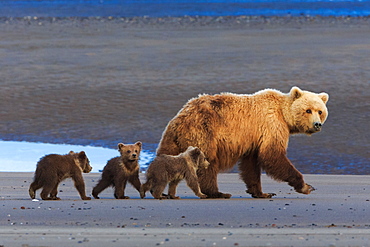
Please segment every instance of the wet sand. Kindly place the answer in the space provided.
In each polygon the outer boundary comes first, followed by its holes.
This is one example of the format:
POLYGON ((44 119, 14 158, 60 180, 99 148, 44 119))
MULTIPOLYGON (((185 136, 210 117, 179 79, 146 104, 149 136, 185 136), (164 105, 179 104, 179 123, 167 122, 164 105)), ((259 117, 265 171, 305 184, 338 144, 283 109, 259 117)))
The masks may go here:
MULTIPOLYGON (((278 195, 271 199, 254 199, 245 193, 245 186, 235 173, 219 174, 219 186, 221 191, 233 194, 232 199, 198 199, 183 182, 178 189, 178 194, 183 199, 177 200, 156 200, 148 193, 146 199, 141 199, 132 186, 128 186, 126 192, 132 198, 127 200, 113 200, 113 190, 109 188, 100 194, 102 199, 87 201, 80 200, 71 180, 67 180, 59 186, 60 201, 31 201, 28 195, 28 187, 32 180, 33 173, 0 173, 0 205, 1 209, 0 228, 0 246, 65 246, 69 245, 94 246, 156 246, 160 245, 179 246, 367 246, 370 234, 369 217, 370 191, 369 176, 331 175, 306 175, 304 179, 318 189, 308 196, 294 192, 286 183, 278 183, 264 176, 262 183, 265 192, 273 192, 278 195)), ((99 178, 100 173, 84 174, 88 195, 99 178)), ((145 180, 141 173, 141 181, 145 180)), ((38 199, 40 191, 36 191, 38 199)))
POLYGON ((363 18, 282 18, 243 17, 187 18, 141 18, 123 19, 81 18, 77 19, 37 18, 1 19, 0 24, 1 35, 0 40, 1 58, 0 62, 1 106, 0 139, 90 145, 114 148, 118 142, 132 143, 140 139, 144 144, 144 148, 154 152, 165 126, 187 100, 202 93, 217 93, 221 92, 252 93, 265 88, 275 88, 287 93, 295 85, 309 91, 329 93, 329 117, 322 132, 309 137, 295 136, 291 138, 288 155, 300 171, 307 173, 342 174, 370 174, 369 132, 364 129, 370 121, 369 111, 370 93, 369 85, 370 71, 369 49, 370 31, 369 19, 363 18))

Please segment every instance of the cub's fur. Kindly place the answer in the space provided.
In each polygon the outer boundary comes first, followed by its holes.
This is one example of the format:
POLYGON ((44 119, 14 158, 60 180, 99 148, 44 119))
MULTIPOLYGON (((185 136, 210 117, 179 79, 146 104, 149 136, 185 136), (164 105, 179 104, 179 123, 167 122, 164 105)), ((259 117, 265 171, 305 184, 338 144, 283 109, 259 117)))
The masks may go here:
POLYGON ((101 179, 98 183, 93 189, 92 194, 94 198, 99 199, 98 195, 105 189, 110 186, 115 187, 115 191, 114 195, 116 199, 130 199, 124 193, 127 182, 129 182, 134 186, 136 190, 140 191, 141 184, 139 178, 139 166, 138 162, 142 146, 142 142, 136 142, 135 144, 127 145, 120 143, 118 145, 118 149, 121 155, 121 156, 110 159, 107 163, 103 170, 101 179))
POLYGON ((141 186, 140 195, 144 199, 146 191, 150 190, 154 198, 159 199, 180 199, 176 195, 176 190, 177 186, 181 180, 185 179, 188 185, 198 197, 203 198, 208 197, 200 191, 197 174, 196 173, 199 168, 207 168, 209 164, 205 157, 203 152, 199 148, 190 146, 186 151, 176 156, 162 154, 156 157, 150 165, 146 174, 147 182, 141 186), (169 182, 168 196, 162 194, 162 193, 169 182))
POLYGON ((43 187, 43 189, 40 195, 43 200, 61 200, 57 196, 59 183, 67 178, 72 178, 74 182, 75 187, 79 193, 82 200, 90 200, 91 198, 86 196, 85 191, 85 184, 83 179, 82 172, 89 173, 92 169, 88 159, 84 151, 77 153, 70 151, 69 154, 64 155, 52 154, 47 155, 41 158, 37 165, 34 177, 34 179, 29 188, 29 194, 32 199, 35 199, 35 191, 43 187))

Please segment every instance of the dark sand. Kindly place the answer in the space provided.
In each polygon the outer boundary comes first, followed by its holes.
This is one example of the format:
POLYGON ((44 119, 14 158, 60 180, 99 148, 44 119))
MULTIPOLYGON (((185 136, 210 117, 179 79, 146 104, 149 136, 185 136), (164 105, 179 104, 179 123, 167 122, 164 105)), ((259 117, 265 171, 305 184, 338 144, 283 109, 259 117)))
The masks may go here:
MULTIPOLYGON (((220 174, 219 185, 221 191, 233 194, 232 199, 198 199, 184 183, 180 183, 177 194, 183 198, 179 200, 156 200, 147 192, 147 199, 140 199, 138 192, 128 185, 126 192, 132 198, 128 200, 113 200, 113 190, 109 188, 100 194, 101 200, 81 201, 70 179, 62 182, 59 188, 61 201, 31 201, 28 195, 28 187, 32 179, 33 173, 0 173, 0 245, 7 246, 156 246, 160 245, 167 246, 369 246, 370 231, 370 213, 369 176, 333 175, 305 175, 306 181, 318 188, 311 195, 304 195, 296 193, 284 183, 277 183, 263 175, 263 187, 265 192, 275 192, 277 196, 271 199, 254 199, 245 193, 245 186, 236 174, 220 174)), ((84 175, 88 194, 101 175, 96 173, 84 175)), ((40 191, 36 191, 38 199, 40 191)), ((140 178, 144 182, 144 175, 140 178)))
POLYGON ((201 93, 217 93, 221 92, 250 93, 267 88, 275 88, 287 93, 295 85, 309 91, 329 93, 329 117, 322 132, 309 137, 295 136, 290 140, 289 156, 301 172, 308 173, 345 174, 370 174, 369 134, 366 128, 370 120, 369 108, 370 100, 369 80, 370 76, 370 29, 369 20, 365 18, 252 18, 243 17, 196 18, 186 18, 152 19, 143 18, 125 19, 98 19, 94 18, 46 19, 2 19, 0 23, 0 93, 1 105, 0 138, 4 140, 17 140, 104 146, 114 148, 118 142, 132 143, 139 140, 145 143, 144 148, 154 152, 166 125, 187 100, 201 93))

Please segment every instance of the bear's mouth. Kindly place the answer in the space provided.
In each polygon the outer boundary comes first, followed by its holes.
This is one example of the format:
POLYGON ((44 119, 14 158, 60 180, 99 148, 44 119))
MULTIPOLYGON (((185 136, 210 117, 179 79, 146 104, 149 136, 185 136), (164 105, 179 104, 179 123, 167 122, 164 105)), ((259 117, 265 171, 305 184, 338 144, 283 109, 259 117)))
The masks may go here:
POLYGON ((308 129, 306 132, 306 134, 313 134, 317 132, 320 132, 321 130, 322 129, 310 128, 312 129, 308 129))

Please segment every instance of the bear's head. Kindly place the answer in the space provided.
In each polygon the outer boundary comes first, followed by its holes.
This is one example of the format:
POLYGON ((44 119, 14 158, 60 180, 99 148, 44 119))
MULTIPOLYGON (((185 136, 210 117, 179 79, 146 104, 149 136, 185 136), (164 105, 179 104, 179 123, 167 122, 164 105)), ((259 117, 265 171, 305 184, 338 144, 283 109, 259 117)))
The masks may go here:
POLYGON ((203 152, 197 147, 195 147, 189 146, 185 153, 188 153, 191 158, 196 169, 200 168, 204 168, 207 169, 210 163, 207 160, 203 152))
POLYGON ((127 144, 119 143, 118 145, 118 149, 120 153, 123 160, 126 161, 131 161, 129 162, 138 161, 139 159, 140 154, 142 146, 142 145, 143 144, 139 141, 134 144, 127 144))
POLYGON ((293 119, 293 124, 296 131, 300 133, 304 133, 310 135, 319 131, 322 129, 322 126, 326 120, 328 115, 328 111, 326 106, 329 96, 327 93, 320 93, 318 94, 302 90, 297 87, 293 87, 290 92, 290 96, 292 100, 291 108, 290 109, 293 119))
POLYGON ((82 172, 87 173, 89 173, 92 169, 91 165, 90 167, 90 162, 84 151, 82 151, 78 153, 76 153, 70 150, 69 155, 73 156, 74 159, 76 164, 81 167, 82 172))

